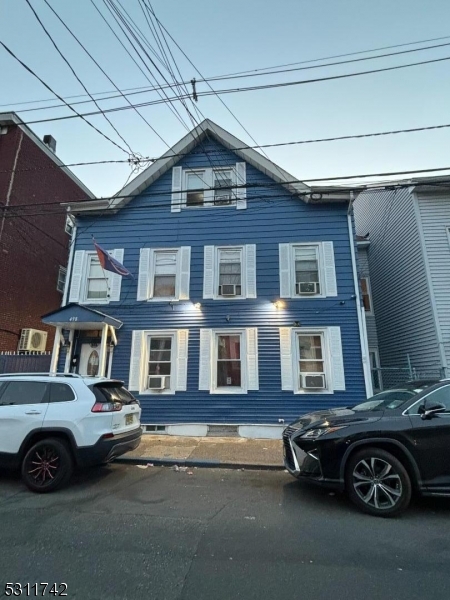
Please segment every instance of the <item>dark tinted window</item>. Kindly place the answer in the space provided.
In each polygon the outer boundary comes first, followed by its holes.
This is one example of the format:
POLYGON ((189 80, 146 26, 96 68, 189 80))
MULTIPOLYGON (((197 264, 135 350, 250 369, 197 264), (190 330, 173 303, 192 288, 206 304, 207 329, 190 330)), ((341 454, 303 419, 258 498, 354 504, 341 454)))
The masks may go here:
POLYGON ((436 390, 426 397, 426 404, 437 403, 443 404, 446 408, 446 412, 450 412, 450 386, 448 385, 436 390))
POLYGON ((0 381, 0 403, 1 405, 1 400, 2 392, 4 389, 6 385, 6 383, 0 381))
POLYGON ((411 399, 421 390, 419 389, 416 390, 397 389, 393 390, 389 390, 375 395, 363 403, 353 407, 353 410, 358 411, 372 411, 390 409, 395 409, 399 407, 407 401, 411 399))
POLYGON ((47 383, 43 382, 23 381, 15 381, 9 382, 0 399, 1 404, 5 405, 32 404, 37 404, 42 402, 46 393, 47 387, 47 383))
POLYGON ((71 401, 75 399, 74 393, 72 389, 69 385, 62 383, 50 383, 50 402, 66 402, 71 401))
POLYGON ((97 402, 119 402, 123 404, 129 404, 137 401, 134 397, 126 388, 119 384, 115 383, 105 383, 103 384, 99 384, 92 387, 94 393, 96 397, 97 402))

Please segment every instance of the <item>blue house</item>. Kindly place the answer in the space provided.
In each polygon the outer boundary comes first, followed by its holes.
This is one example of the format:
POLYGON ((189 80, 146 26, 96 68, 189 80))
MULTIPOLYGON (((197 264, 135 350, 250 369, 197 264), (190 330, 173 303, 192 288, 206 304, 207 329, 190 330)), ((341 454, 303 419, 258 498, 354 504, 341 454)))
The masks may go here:
POLYGON ((372 394, 363 308, 360 299, 350 192, 339 188, 310 188, 211 121, 205 120, 111 199, 92 200, 68 206, 76 221, 63 307, 42 319, 57 328, 52 368, 88 375, 104 375, 124 380, 143 406, 142 422, 150 430, 205 435, 216 427, 231 427, 244 436, 277 436, 282 425, 300 414, 316 409, 354 404, 372 394), (102 269, 93 246, 92 237, 135 276, 126 279, 102 269))

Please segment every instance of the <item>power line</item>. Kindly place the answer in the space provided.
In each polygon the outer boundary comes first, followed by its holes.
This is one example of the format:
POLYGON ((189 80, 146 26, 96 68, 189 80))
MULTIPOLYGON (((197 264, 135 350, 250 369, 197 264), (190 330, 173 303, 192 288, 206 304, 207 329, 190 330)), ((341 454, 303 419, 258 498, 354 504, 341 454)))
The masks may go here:
MULTIPOLYGON (((311 139, 250 146, 246 145, 234 148, 232 151, 254 149, 300 145, 338 141, 376 137, 419 132, 450 128, 450 124, 437 125, 378 132, 340 136, 324 138, 311 139)), ((27 172, 32 171, 38 171, 55 168, 66 168, 84 166, 107 164, 120 164, 131 163, 130 159, 116 160, 89 161, 63 164, 62 165, 52 164, 51 166, 39 167, 35 167, 24 169, 0 170, 0 173, 27 172)), ((163 158, 180 158, 192 153, 192 149, 190 152, 168 154, 163 158)), ((150 163, 161 159, 162 157, 145 157, 141 159, 135 159, 143 163, 150 163)))
MULTIPOLYGON (((84 115, 77 112, 70 104, 66 103, 62 97, 58 94, 40 77, 29 67, 20 59, 14 53, 4 42, 0 40, 0 45, 26 70, 31 74, 43 85, 70 109, 71 111, 75 113, 74 117, 75 116, 80 118, 98 133, 119 149, 127 154, 128 152, 86 119, 84 115)), ((98 111, 101 113, 103 111, 98 111)))
MULTIPOLYGON (((228 186, 230 188, 218 187, 207 188, 210 191, 229 189, 244 188, 248 189, 261 188, 268 188, 290 184, 324 182, 354 179, 359 179, 377 177, 385 177, 417 174, 422 173, 440 172, 450 170, 450 167, 443 167, 390 172, 375 173, 315 178, 306 178, 302 180, 296 179, 281 183, 277 182, 264 182, 248 183, 241 185, 228 186)), ((42 204, 33 203, 31 204, 23 204, 19 206, 0 206, 0 210, 14 210, 37 206, 43 208, 42 204)), ((172 194, 172 190, 141 194, 140 197, 159 197, 172 194)), ((129 195, 120 195, 98 198, 97 201, 106 200, 112 201, 118 199, 129 198, 129 195)), ((150 207, 157 208, 170 207, 171 203, 164 204, 160 203, 143 207, 141 208, 145 210, 150 207)), ((395 182, 383 182, 393 187, 395 186, 410 187, 412 183, 399 183, 395 182)), ((180 193, 200 191, 204 191, 204 188, 199 188, 195 190, 182 189, 180 193)), ((450 177, 449 180, 444 182, 436 182, 436 185, 450 185, 450 177)), ((260 198, 264 198, 264 196, 249 196, 246 201, 260 198)), ((45 206, 56 205, 61 206, 62 202, 55 202, 51 203, 46 203, 45 206)), ((303 192, 299 192, 298 195, 310 195, 310 191, 306 190, 303 192)), ((356 185, 353 189, 361 191, 366 188, 356 185)), ((83 202, 79 199, 72 202, 75 207, 78 202, 83 202)), ((52 212, 34 213, 37 214, 56 214, 52 212)), ((204 204, 214 203, 214 199, 210 201, 205 201, 204 204)), ((350 187, 346 186, 342 189, 350 191, 350 187)), ((287 191, 283 195, 288 196, 292 193, 287 191)), ((30 216, 29 212, 21 216, 30 216)), ((271 200, 272 196, 266 196, 266 198, 271 200)), ((69 200, 63 204, 70 204, 69 200)), ((11 218, 18 215, 12 215, 8 218, 11 218)), ((92 198, 85 201, 92 201, 92 198)))
MULTIPOLYGON (((238 88, 227 88, 221 90, 198 92, 197 97, 254 91, 309 84, 321 82, 348 78, 371 74, 392 71, 417 66, 450 60, 450 56, 446 57, 402 65, 358 72, 312 79, 278 83, 238 88)), ((99 111, 92 111, 81 114, 70 115, 45 119, 39 119, 26 122, 27 125, 38 123, 58 121, 75 118, 77 116, 84 117, 99 114, 99 111)), ((139 107, 155 105, 167 102, 167 100, 155 100, 152 101, 134 104, 133 107, 139 107)), ((127 110, 131 106, 121 106, 100 111, 105 113, 127 110)), ((169 100, 169 102, 182 99, 180 97, 174 97, 169 100)), ((182 98, 187 98, 187 95, 182 98)), ((3 42, 0 42, 3 46, 3 42)))
MULTIPOLYGON (((278 71, 272 71, 275 69, 296 65, 318 62, 324 60, 349 56, 373 52, 380 50, 394 48, 450 38, 450 35, 426 40, 393 45, 369 50, 360 51, 297 62, 278 65, 272 67, 268 67, 219 75, 198 79, 197 83, 209 81, 217 81, 236 78, 241 75, 248 74, 249 77, 255 74, 268 75, 281 72, 289 72, 289 69, 278 71), (263 71, 269 71, 266 73, 260 73, 263 71)), ((120 94, 116 94, 98 99, 103 100, 118 98, 123 95, 131 95, 144 93, 155 91, 156 87, 141 86, 139 87, 125 88, 120 94), (123 94, 126 92, 132 92, 135 94, 123 94)), ((53 101, 53 98, 35 100, 3 104, 0 107, 10 107, 45 102, 53 101)), ((39 107, 28 109, 17 109, 21 112, 43 110, 65 106, 64 104, 43 107, 39 107)), ((393 56, 404 52, 398 52, 370 57, 362 60, 369 60, 386 56, 393 56)), ((92 93, 92 96, 110 94, 115 90, 107 90, 105 91, 92 93)), ((65 97, 66 100, 85 97, 85 94, 78 94, 65 97)), ((413 51, 419 51, 439 47, 442 45, 435 45, 426 47, 414 49, 413 51)), ((317 68, 329 66, 337 64, 344 64, 348 61, 344 61, 339 63, 328 63, 323 65, 319 65, 317 68)), ((186 85, 190 83, 189 81, 180 81, 175 84, 169 86, 174 87, 182 84, 186 85)), ((77 104, 90 103, 91 99, 79 102, 71 102, 72 105, 77 104)), ((55 13, 54 9, 50 6, 55 13)))

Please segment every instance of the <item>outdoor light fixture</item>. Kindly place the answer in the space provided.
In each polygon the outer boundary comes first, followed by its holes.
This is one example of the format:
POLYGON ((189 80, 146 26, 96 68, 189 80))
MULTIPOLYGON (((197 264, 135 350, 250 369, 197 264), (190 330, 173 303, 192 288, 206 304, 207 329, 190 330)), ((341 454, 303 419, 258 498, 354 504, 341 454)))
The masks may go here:
POLYGON ((276 309, 281 309, 285 307, 285 303, 283 301, 279 300, 275 301, 274 300, 273 304, 276 309))
POLYGON ((201 309, 201 304, 202 303, 198 302, 194 304, 194 307, 197 309, 201 309))

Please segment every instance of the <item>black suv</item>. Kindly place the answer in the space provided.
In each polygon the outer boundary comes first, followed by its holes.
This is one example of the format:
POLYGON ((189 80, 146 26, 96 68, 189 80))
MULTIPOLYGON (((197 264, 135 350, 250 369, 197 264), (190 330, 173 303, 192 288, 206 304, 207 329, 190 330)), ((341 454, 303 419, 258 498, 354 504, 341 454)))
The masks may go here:
POLYGON ((419 381, 409 382, 398 388, 379 393, 361 404, 352 407, 320 411, 304 415, 285 429, 283 436, 285 466, 293 476, 310 480, 334 489, 347 492, 353 502, 362 510, 370 514, 380 516, 394 516, 405 510, 409 504, 413 490, 422 495, 450 496, 450 379, 439 382, 419 381))

